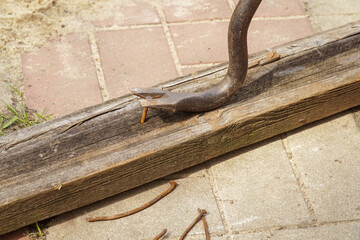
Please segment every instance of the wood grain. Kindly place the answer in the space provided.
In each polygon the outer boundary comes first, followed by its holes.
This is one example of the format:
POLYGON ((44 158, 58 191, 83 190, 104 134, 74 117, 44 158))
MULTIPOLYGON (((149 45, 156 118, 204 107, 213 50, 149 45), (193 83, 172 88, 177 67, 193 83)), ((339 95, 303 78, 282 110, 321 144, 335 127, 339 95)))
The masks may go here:
MULTIPOLYGON (((269 53, 265 51, 250 56, 251 68, 244 86, 229 104, 213 111, 199 114, 178 113, 170 114, 150 109, 145 124, 138 123, 143 111, 135 97, 129 95, 44 123, 0 137, 0 234, 97 201, 181 170, 234 150, 257 142, 296 128, 360 104, 360 21, 271 49, 281 56, 274 61, 268 61, 269 53)), ((160 86, 175 91, 197 91, 220 81, 226 72, 227 64, 223 64, 204 71, 170 81, 160 86)))

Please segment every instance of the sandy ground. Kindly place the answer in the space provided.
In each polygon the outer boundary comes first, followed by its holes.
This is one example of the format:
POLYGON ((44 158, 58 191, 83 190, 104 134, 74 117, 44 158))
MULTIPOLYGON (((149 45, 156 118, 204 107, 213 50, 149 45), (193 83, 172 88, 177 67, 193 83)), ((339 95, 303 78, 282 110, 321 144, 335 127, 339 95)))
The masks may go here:
MULTIPOLYGON (((17 88, 22 91, 24 79, 22 75, 21 60, 21 52, 31 51, 44 45, 47 41, 60 35, 75 32, 88 32, 93 31, 94 27, 91 23, 96 20, 106 19, 111 12, 114 16, 114 8, 119 7, 119 2, 115 7, 113 1, 85 0, 78 0, 74 1, 64 0, 38 0, 34 1, 28 0, 3 0, 0 5, 0 98, 7 103, 13 103, 16 99, 11 90, 3 81, 11 82, 17 88)), ((125 5, 135 4, 129 0, 122 0, 120 4, 125 5)), ((6 113, 6 109, 4 104, 0 104, 0 113, 6 113)), ((120 11, 115 11, 119 13, 114 17, 121 22, 122 15, 120 11)), ((154 4, 155 0, 147 0, 146 2, 154 4)))
MULTIPOLYGON (((5 104, 6 102, 14 107, 19 106, 19 96, 4 82, 10 83, 22 92, 24 92, 24 78, 22 73, 21 56, 22 52, 31 52, 43 46, 50 40, 58 36, 76 32, 82 32, 89 33, 95 30, 94 22, 108 19, 110 14, 114 21, 121 23, 123 18, 121 11, 117 11, 119 7, 128 6, 134 6, 135 0, 123 0, 118 2, 110 0, 77 0, 73 1, 65 0, 2 0, 0 6, 0 114, 5 115, 11 115, 5 104)), ((136 0, 137 3, 146 2, 152 4, 159 4, 160 0, 136 0)), ((5 133, 19 129, 14 124, 10 127, 4 130, 5 133)), ((35 111, 28 109, 30 113, 35 111)), ((19 107, 16 110, 20 111, 19 107)))

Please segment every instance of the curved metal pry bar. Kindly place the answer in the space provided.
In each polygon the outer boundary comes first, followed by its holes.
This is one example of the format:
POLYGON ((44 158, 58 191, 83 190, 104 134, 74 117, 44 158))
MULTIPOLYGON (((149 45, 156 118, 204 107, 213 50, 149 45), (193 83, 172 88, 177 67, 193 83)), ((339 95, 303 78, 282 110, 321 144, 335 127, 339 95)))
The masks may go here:
POLYGON ((171 112, 179 111, 188 112, 204 112, 218 107, 228 102, 233 95, 237 93, 246 77, 248 65, 247 32, 252 18, 261 2, 261 0, 240 0, 236 7, 229 23, 228 36, 229 66, 228 71, 223 80, 219 83, 204 91, 192 93, 184 92, 171 92, 160 89, 151 88, 147 89, 135 88, 129 89, 133 94, 141 97, 140 102, 143 107, 155 108, 171 112))

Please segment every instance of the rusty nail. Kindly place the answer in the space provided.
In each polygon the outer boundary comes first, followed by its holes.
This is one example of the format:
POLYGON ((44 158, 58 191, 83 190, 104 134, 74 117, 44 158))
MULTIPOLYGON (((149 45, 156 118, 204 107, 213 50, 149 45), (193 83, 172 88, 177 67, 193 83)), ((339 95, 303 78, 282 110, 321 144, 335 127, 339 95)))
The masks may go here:
POLYGON ((141 124, 144 124, 146 120, 147 110, 148 112, 148 107, 145 107, 143 110, 142 116, 141 119, 141 124))
POLYGON ((222 81, 211 87, 202 91, 192 92, 172 92, 157 88, 131 88, 130 91, 135 95, 141 97, 140 104, 144 107, 156 108, 166 111, 173 112, 177 111, 184 112, 202 112, 214 109, 227 103, 240 89, 247 75, 248 63, 247 36, 248 28, 250 24, 251 20, 262 0, 241 0, 238 3, 229 22, 228 39, 229 65, 227 73, 222 81))
POLYGON ((154 239, 154 240, 158 240, 166 234, 167 230, 168 229, 165 229, 157 235, 154 239))
MULTIPOLYGON (((207 223, 204 215, 202 215, 201 219, 203 223, 205 233, 206 237, 206 240, 209 240, 210 238, 210 236, 207 223)), ((198 210, 199 214, 201 214, 201 210, 199 207, 198 210)))
POLYGON ((170 188, 169 188, 165 191, 150 201, 137 208, 134 209, 126 212, 111 216, 101 216, 92 218, 88 218, 86 219, 88 222, 103 221, 113 220, 121 218, 134 214, 143 210, 149 207, 171 192, 173 191, 177 184, 176 182, 172 181, 170 181, 169 184, 170 184, 170 188))
POLYGON ((203 215, 204 215, 208 212, 207 211, 203 209, 203 210, 198 209, 201 211, 199 211, 199 215, 197 217, 189 226, 181 236, 179 240, 183 240, 188 233, 196 224, 197 223, 202 219, 203 215))

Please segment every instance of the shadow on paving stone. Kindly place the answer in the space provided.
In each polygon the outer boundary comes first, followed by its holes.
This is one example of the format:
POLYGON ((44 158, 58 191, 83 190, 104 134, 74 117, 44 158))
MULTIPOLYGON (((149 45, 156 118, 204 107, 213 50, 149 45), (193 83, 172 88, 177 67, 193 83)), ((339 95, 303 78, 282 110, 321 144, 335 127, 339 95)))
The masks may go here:
POLYGON ((352 109, 352 113, 355 120, 357 127, 358 125, 359 131, 360 129, 360 106, 358 106, 353 108, 352 109))
POLYGON ((208 162, 213 166, 225 162, 235 157, 240 155, 245 154, 259 148, 263 147, 267 145, 275 142, 279 140, 279 135, 276 135, 276 136, 269 138, 242 148, 235 150, 215 158, 212 159, 208 162))
POLYGON ((174 180, 178 179, 191 178, 201 178, 206 177, 208 176, 207 169, 207 162, 203 162, 205 163, 198 164, 189 168, 179 171, 169 175, 162 178, 160 179, 174 180))
POLYGON ((294 135, 301 132, 312 128, 316 128, 316 127, 321 125, 332 121, 338 118, 340 118, 351 113, 349 110, 345 110, 345 111, 335 114, 319 120, 307 124, 303 126, 290 131, 286 133, 287 136, 294 135))

